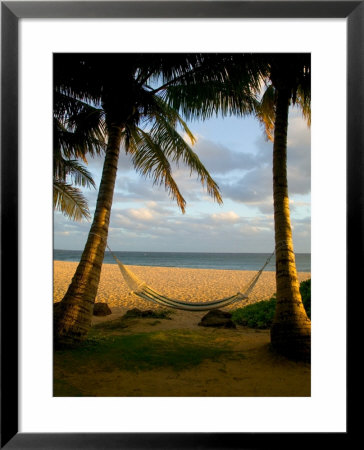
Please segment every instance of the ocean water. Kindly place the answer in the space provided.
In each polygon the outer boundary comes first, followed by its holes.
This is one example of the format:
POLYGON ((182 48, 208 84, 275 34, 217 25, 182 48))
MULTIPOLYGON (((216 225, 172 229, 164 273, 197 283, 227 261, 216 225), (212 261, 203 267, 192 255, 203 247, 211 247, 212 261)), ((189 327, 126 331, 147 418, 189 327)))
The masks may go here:
MULTIPOLYGON (((115 254, 124 264, 129 265, 169 267, 189 268, 212 269, 235 270, 250 270, 255 271, 260 269, 269 256, 269 253, 202 253, 168 252, 120 252, 116 251, 115 254)), ((78 262, 81 257, 81 251, 73 250, 54 250, 53 260, 70 261, 78 262)), ((311 272, 311 254, 307 253, 296 253, 296 267, 299 272, 311 272)), ((104 263, 116 264, 116 263, 109 251, 105 251, 104 263)), ((275 271, 275 257, 273 256, 269 264, 264 270, 271 271, 275 271)))

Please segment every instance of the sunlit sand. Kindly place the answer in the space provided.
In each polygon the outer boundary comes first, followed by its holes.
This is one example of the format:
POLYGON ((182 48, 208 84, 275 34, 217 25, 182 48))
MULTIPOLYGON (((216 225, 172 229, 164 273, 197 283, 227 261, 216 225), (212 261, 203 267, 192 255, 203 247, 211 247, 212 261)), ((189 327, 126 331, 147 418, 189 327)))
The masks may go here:
MULTIPOLYGON (((270 330, 257 330, 240 326, 235 330, 199 327, 198 323, 206 312, 192 312, 175 310, 170 320, 142 319, 131 321, 126 329, 112 331, 118 336, 150 336, 152 348, 159 350, 159 345, 172 345, 173 339, 181 342, 205 345, 212 349, 229 346, 229 357, 206 359, 196 366, 190 366, 177 370, 167 366, 134 371, 128 367, 117 367, 117 363, 106 360, 98 361, 83 359, 81 366, 77 358, 72 364, 56 352, 54 369, 55 383, 55 396, 215 396, 298 396, 310 396, 311 375, 309 363, 291 361, 270 351, 270 330), (102 368, 106 363, 107 369, 102 368)), ((244 271, 128 266, 140 278, 157 290, 169 296, 190 301, 206 301, 230 295, 242 289, 256 272, 244 271)), ((113 314, 105 317, 93 317, 93 325, 118 319, 129 309, 138 308, 142 310, 160 308, 160 306, 129 294, 117 265, 104 264, 96 301, 108 303, 113 314)), ((54 301, 61 300, 73 276, 77 263, 54 261, 54 301)), ((275 293, 275 272, 264 272, 247 302, 239 302, 224 309, 228 310, 269 298, 275 293)), ((298 273, 300 282, 309 278, 311 273, 298 273)))
MULTIPOLYGON (((137 276, 156 290, 170 297, 195 302, 208 301, 228 296, 243 290, 257 272, 247 271, 177 268, 141 266, 128 266, 137 276)), ((111 308, 117 308, 121 311, 137 307, 141 309, 151 309, 161 307, 157 305, 130 294, 117 265, 111 264, 103 264, 98 292, 96 301, 108 303, 111 308)), ((275 272, 263 272, 248 300, 236 303, 225 308, 229 310, 269 298, 275 293, 275 272)), ((73 262, 54 261, 54 302, 60 301, 65 293, 78 264, 73 262)), ((298 276, 300 282, 310 278, 310 273, 300 272, 298 276)))

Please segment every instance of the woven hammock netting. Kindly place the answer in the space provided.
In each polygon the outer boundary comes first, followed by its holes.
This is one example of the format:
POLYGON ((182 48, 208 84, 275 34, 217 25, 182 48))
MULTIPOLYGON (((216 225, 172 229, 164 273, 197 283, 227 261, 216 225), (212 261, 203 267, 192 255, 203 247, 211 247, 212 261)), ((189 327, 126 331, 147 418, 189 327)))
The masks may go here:
POLYGON ((108 246, 107 246, 113 257, 118 265, 122 275, 131 293, 145 300, 149 300, 166 307, 190 311, 206 311, 221 308, 242 300, 247 299, 254 288, 266 266, 268 265, 274 253, 274 252, 270 255, 262 267, 254 276, 241 292, 238 292, 230 296, 211 301, 201 302, 189 302, 168 297, 156 291, 141 280, 118 259, 108 246))

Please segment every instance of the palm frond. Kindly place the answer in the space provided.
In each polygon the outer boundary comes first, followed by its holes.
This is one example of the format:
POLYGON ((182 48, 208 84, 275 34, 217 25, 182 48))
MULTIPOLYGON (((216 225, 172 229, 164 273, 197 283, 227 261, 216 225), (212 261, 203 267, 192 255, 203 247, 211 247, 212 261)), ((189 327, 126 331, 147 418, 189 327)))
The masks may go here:
POLYGON ((300 85, 297 91, 296 102, 296 103, 300 108, 302 112, 302 115, 306 121, 308 126, 310 127, 311 125, 311 97, 300 85))
POLYGON ((260 102, 256 106, 256 116, 260 122, 263 126, 265 131, 265 135, 268 140, 273 141, 274 135, 275 113, 275 103, 276 93, 275 89, 273 85, 269 85, 264 92, 260 102))
POLYGON ((196 139, 192 132, 189 128, 187 124, 183 119, 176 109, 172 108, 161 96, 153 95, 152 100, 152 107, 147 119, 146 124, 154 124, 161 121, 167 123, 175 129, 179 126, 182 130, 188 137, 192 145, 196 143, 196 139))
POLYGON ((218 185, 216 183, 212 178, 206 168, 197 155, 177 131, 171 126, 169 122, 165 120, 163 116, 162 116, 157 119, 154 127, 152 128, 151 133, 163 150, 167 158, 178 165, 181 162, 185 164, 190 170, 190 174, 195 173, 203 186, 205 186, 209 195, 220 204, 222 204, 222 200, 218 185))
POLYGON ((170 83, 162 94, 169 104, 189 120, 198 119, 206 119, 219 114, 223 116, 249 114, 253 112, 257 101, 262 81, 268 74, 268 64, 263 58, 250 54, 208 54, 203 56, 203 60, 200 67, 183 77, 175 83, 170 83))
POLYGON ((88 207, 87 202, 85 198, 78 188, 76 188, 62 180, 54 179, 53 184, 53 205, 54 209, 59 211, 72 220, 79 221, 83 219, 90 220, 90 213, 88 207))
POLYGON ((132 161, 135 169, 144 176, 153 178, 153 184, 164 184, 165 188, 173 200, 175 200, 183 213, 185 212, 185 208, 186 202, 181 193, 172 175, 171 167, 169 162, 161 147, 155 142, 150 134, 140 129, 134 129, 130 131, 131 138, 129 144, 129 150, 132 155, 132 161))
POLYGON ((85 187, 90 187, 97 188, 91 174, 84 166, 76 160, 67 160, 61 157, 54 157, 53 163, 54 165, 54 170, 53 175, 55 179, 67 181, 66 180, 69 176, 75 185, 79 185, 85 187))
POLYGON ((103 110, 92 106, 73 98, 55 91, 53 114, 54 118, 53 133, 53 143, 54 149, 62 154, 67 158, 80 158, 86 161, 86 154, 94 155, 98 155, 107 148, 105 142, 106 134, 104 116, 103 110))
POLYGON ((87 155, 95 156, 100 154, 105 150, 106 146, 105 141, 101 141, 91 133, 89 134, 70 131, 59 121, 54 117, 53 136, 53 147, 55 151, 61 154, 66 158, 77 158, 81 159, 85 162, 87 162, 87 155))
POLYGON ((100 110, 100 108, 95 105, 71 96, 66 94, 62 92, 59 86, 55 85, 53 92, 53 115, 62 121, 65 117, 69 117, 73 115, 87 111, 91 113, 96 110, 100 110))
POLYGON ((132 160, 136 170, 146 176, 152 177, 155 184, 164 184, 166 188, 183 212, 185 211, 185 202, 172 176, 171 162, 178 164, 182 161, 190 170, 190 175, 195 172, 198 178, 209 194, 221 205, 222 200, 218 185, 212 178, 209 173, 196 154, 188 144, 171 124, 162 116, 156 118, 156 121, 149 133, 139 128, 130 131, 129 151, 132 155, 132 160))
POLYGON ((254 111, 257 100, 258 91, 252 92, 249 86, 242 83, 238 86, 231 83, 216 81, 197 85, 175 86, 170 86, 163 96, 170 106, 178 111, 188 120, 205 120, 220 114, 224 117, 232 115, 236 115, 240 116, 250 114, 254 111))

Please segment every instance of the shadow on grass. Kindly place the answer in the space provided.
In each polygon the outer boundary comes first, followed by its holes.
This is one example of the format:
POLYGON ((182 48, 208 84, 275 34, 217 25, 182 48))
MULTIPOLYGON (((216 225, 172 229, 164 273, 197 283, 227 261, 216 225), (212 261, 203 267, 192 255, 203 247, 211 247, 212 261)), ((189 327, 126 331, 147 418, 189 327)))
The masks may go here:
POLYGON ((134 310, 129 310, 125 315, 116 319, 103 322, 94 325, 92 330, 102 332, 121 331, 135 324, 137 320, 145 320, 156 319, 152 321, 154 322, 149 322, 148 325, 152 326, 156 325, 160 323, 160 319, 165 320, 171 320, 170 315, 174 313, 169 310, 160 310, 154 311, 150 310, 142 311, 136 308, 132 309, 134 310))
MULTIPOLYGON (((96 371, 108 372, 114 370, 125 370, 132 371, 149 370, 159 368, 171 368, 178 371, 199 365, 206 360, 216 360, 222 356, 229 357, 231 353, 228 342, 224 342, 204 333, 184 330, 169 330, 127 335, 118 335, 108 334, 109 328, 97 326, 92 331, 88 340, 79 347, 73 349, 54 351, 54 358, 55 369, 67 373, 81 373, 91 367, 96 371)), ((244 355, 233 352, 236 358, 242 358, 244 355)))
POLYGON ((53 387, 54 395, 60 397, 80 397, 84 396, 84 393, 76 387, 74 386, 70 383, 64 380, 55 377, 53 387))

